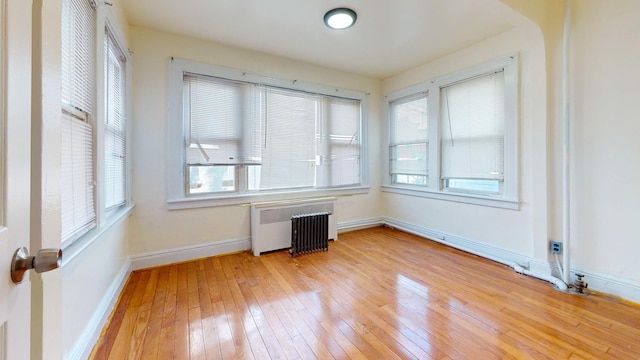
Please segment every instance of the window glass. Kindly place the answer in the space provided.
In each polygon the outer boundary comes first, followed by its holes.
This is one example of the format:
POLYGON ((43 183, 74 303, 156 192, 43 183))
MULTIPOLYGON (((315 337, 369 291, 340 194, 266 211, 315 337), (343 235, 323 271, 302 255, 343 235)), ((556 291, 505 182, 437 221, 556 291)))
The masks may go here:
POLYGON ((187 166, 189 182, 187 192, 189 195, 200 194, 224 192, 236 192, 236 182, 235 167, 231 166, 191 166, 187 166))
POLYGON ((420 96, 395 101, 390 104, 390 144, 389 149, 390 171, 393 183, 427 186, 428 170, 428 113, 428 98, 425 94, 420 96))
POLYGON ((499 183, 504 179, 504 111, 505 107, 504 84, 504 72, 498 72, 464 81, 442 88, 441 93, 441 167, 441 177, 445 188, 456 189, 499 192, 499 183), (446 181, 455 179, 458 181, 446 181))
POLYGON ((326 121, 324 121, 323 132, 329 135, 320 137, 320 160, 318 182, 318 186, 346 186, 360 183, 360 151, 361 147, 360 126, 360 120, 361 114, 359 101, 349 99, 325 98, 323 104, 328 108, 326 121))
POLYGON ((316 132, 318 100, 316 96, 303 93, 277 89, 266 89, 264 95, 265 112, 262 124, 263 142, 261 149, 262 165, 249 167, 249 190, 259 190, 310 187, 315 186, 316 164, 316 132))

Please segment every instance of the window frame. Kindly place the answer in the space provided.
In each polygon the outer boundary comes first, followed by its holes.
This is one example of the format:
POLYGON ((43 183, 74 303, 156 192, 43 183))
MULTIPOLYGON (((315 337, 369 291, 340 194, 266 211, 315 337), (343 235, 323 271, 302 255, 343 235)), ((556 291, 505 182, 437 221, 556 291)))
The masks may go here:
POLYGON ((517 210, 519 206, 519 146, 518 142, 519 126, 519 63, 517 54, 512 55, 481 63, 474 66, 388 93, 383 100, 384 127, 383 140, 385 138, 383 155, 386 157, 382 167, 382 191, 407 195, 517 210), (504 180, 501 184, 502 193, 497 194, 457 189, 445 188, 444 182, 441 178, 441 140, 440 105, 441 89, 450 85, 492 73, 500 70, 504 70, 505 90, 504 172, 504 180), (391 144, 391 130, 392 122, 390 108, 390 103, 408 97, 415 96, 420 93, 428 93, 428 168, 428 182, 426 186, 394 183, 390 171, 389 149, 391 144))
POLYGON ((215 65, 170 57, 169 61, 167 138, 168 148, 167 154, 166 193, 166 203, 169 210, 230 205, 318 196, 349 195, 368 192, 369 187, 368 166, 368 134, 367 129, 368 107, 368 93, 360 91, 343 89, 293 80, 282 79, 215 65), (195 197, 187 195, 185 190, 187 179, 185 167, 183 143, 185 131, 183 117, 183 78, 185 73, 202 75, 231 80, 270 86, 322 95, 359 100, 361 105, 360 134, 361 138, 360 159, 360 185, 329 188, 314 188, 271 190, 256 192, 242 191, 249 188, 246 182, 247 166, 236 166, 236 180, 240 192, 226 193, 213 193, 195 197))
POLYGON ((391 117, 393 113, 392 108, 393 108, 392 103, 399 103, 398 106, 420 99, 426 99, 427 103, 427 115, 429 112, 429 94, 428 90, 424 91, 423 92, 421 86, 418 91, 412 93, 406 96, 401 96, 388 101, 387 103, 389 110, 389 127, 389 139, 387 149, 387 155, 389 156, 389 160, 387 163, 389 167, 390 183, 399 186, 408 186, 421 188, 428 186, 429 172, 428 165, 426 169, 425 174, 393 172, 391 164, 392 148, 401 146, 425 144, 426 150, 426 158, 429 159, 429 149, 430 141, 429 136, 430 132, 429 124, 427 124, 427 135, 424 141, 404 142, 399 142, 392 139, 395 136, 391 127, 392 125, 391 117), (424 177, 425 181, 425 185, 417 184, 413 184, 409 182, 401 182, 397 180, 397 176, 416 177, 424 177))
POLYGON ((93 128, 93 161, 95 186, 94 187, 94 202, 96 217, 96 225, 92 229, 72 240, 68 240, 61 244, 67 255, 64 262, 69 262, 112 227, 120 223, 131 214, 134 205, 131 198, 131 151, 132 107, 131 99, 132 81, 132 56, 117 18, 110 5, 98 1, 96 5, 95 54, 94 110, 95 114, 90 120, 90 124, 93 128), (125 59, 124 79, 125 83, 124 95, 125 133, 125 203, 107 210, 105 200, 105 137, 106 133, 105 124, 106 113, 105 98, 105 67, 108 60, 104 50, 105 46, 105 37, 108 30, 125 59))
MULTIPOLYGON (((128 111, 129 101, 129 76, 130 57, 127 53, 128 48, 123 46, 112 26, 109 20, 105 19, 103 43, 103 48, 105 48, 105 41, 107 41, 107 36, 110 36, 111 42, 118 52, 115 56, 119 58, 118 61, 122 67, 121 71, 124 85, 122 96, 122 114, 124 126, 120 129, 116 129, 115 126, 108 126, 106 122, 108 115, 109 107, 104 105, 102 121, 102 132, 101 136, 103 148, 106 146, 106 138, 111 132, 115 138, 120 134, 124 141, 124 157, 123 172, 124 192, 122 201, 109 207, 106 200, 106 195, 103 203, 105 208, 105 212, 109 214, 128 204, 130 198, 128 189, 130 180, 128 174, 128 166, 131 152, 128 146, 129 136, 130 132, 128 130, 130 115, 128 111)), ((103 56, 103 60, 101 72, 104 74, 105 68, 109 63, 109 54, 105 52, 103 56)), ((106 181, 106 177, 102 175, 103 184, 101 192, 104 196, 107 190, 106 181)), ((106 154, 104 150, 97 156, 102 156, 103 165, 106 167, 106 154)), ((104 78, 100 89, 105 89, 108 79, 104 78)), ((106 102, 108 97, 105 90, 103 98, 106 102)), ((106 176, 106 168, 104 173, 106 176)))

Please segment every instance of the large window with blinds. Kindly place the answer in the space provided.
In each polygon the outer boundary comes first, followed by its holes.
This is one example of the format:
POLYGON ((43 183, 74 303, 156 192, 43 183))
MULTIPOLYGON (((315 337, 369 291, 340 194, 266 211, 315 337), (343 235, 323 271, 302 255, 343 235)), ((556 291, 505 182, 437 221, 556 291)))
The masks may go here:
POLYGON ((117 37, 113 26, 117 24, 109 6, 99 5, 91 0, 62 0, 61 51, 62 55, 61 84, 61 235, 63 247, 68 246, 95 228, 100 228, 108 225, 107 217, 128 203, 126 135, 127 131, 126 56, 121 35, 117 37), (102 26, 105 31, 95 31, 102 26))
POLYGON ((170 128, 179 129, 174 135, 171 148, 173 169, 169 182, 170 199, 190 201, 201 199, 260 197, 265 194, 293 194, 359 187, 364 186, 363 169, 363 143, 362 132, 366 94, 358 92, 276 79, 260 75, 249 75, 244 72, 174 58, 171 62, 171 77, 170 92, 172 96, 170 128))
MULTIPOLYGON (((516 55, 486 63, 409 88, 399 90, 386 96, 386 111, 388 122, 388 177, 386 190, 460 201, 465 197, 517 202, 517 180, 518 68, 516 55)), ((492 205, 497 203, 483 202, 492 205)))

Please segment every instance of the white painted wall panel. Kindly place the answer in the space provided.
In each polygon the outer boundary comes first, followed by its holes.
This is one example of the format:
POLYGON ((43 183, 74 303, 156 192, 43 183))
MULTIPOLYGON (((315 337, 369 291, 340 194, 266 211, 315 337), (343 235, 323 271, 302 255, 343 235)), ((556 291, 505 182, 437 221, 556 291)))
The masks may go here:
POLYGON ((640 2, 633 0, 617 0, 613 2, 600 0, 574 0, 571 72, 573 94, 572 119, 573 158, 572 177, 572 245, 574 266, 585 271, 605 274, 617 278, 640 283, 640 273, 636 262, 640 251, 640 234, 637 226, 640 215, 640 153, 638 104, 640 90, 640 2))

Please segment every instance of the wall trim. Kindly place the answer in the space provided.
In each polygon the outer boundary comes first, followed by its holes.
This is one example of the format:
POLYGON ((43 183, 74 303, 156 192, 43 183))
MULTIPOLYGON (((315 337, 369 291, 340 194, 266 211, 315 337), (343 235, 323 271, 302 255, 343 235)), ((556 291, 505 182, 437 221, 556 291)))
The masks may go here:
POLYGON ((164 250, 130 256, 132 270, 135 270, 181 262, 202 258, 247 250, 251 250, 251 238, 242 238, 214 242, 164 250))
MULTIPOLYGON (((529 256, 484 243, 464 238, 456 235, 386 217, 382 219, 384 225, 414 234, 443 244, 464 251, 495 261, 505 264, 514 263, 526 269, 527 275, 546 280, 557 271, 554 264, 533 258, 529 256)), ((584 279, 589 285, 589 289, 640 304, 640 284, 622 279, 617 279, 608 275, 586 271, 571 267, 571 274, 579 273, 585 275, 584 279)))
POLYGON ((362 219, 340 222, 337 225, 338 232, 344 232, 357 230, 379 226, 384 224, 383 218, 378 217, 376 218, 370 218, 362 219))
POLYGON ((529 256, 484 243, 472 240, 449 233, 444 232, 390 218, 384 218, 384 225, 408 232, 443 244, 454 248, 478 255, 490 259, 503 260, 499 262, 516 263, 525 269, 529 269, 532 260, 529 256))
POLYGON ((111 314, 122 292, 131 272, 131 262, 127 257, 114 279, 104 295, 98 307, 89 321, 82 334, 76 342, 70 353, 65 358, 71 360, 77 360, 88 359, 99 339, 103 329, 109 320, 111 314))

